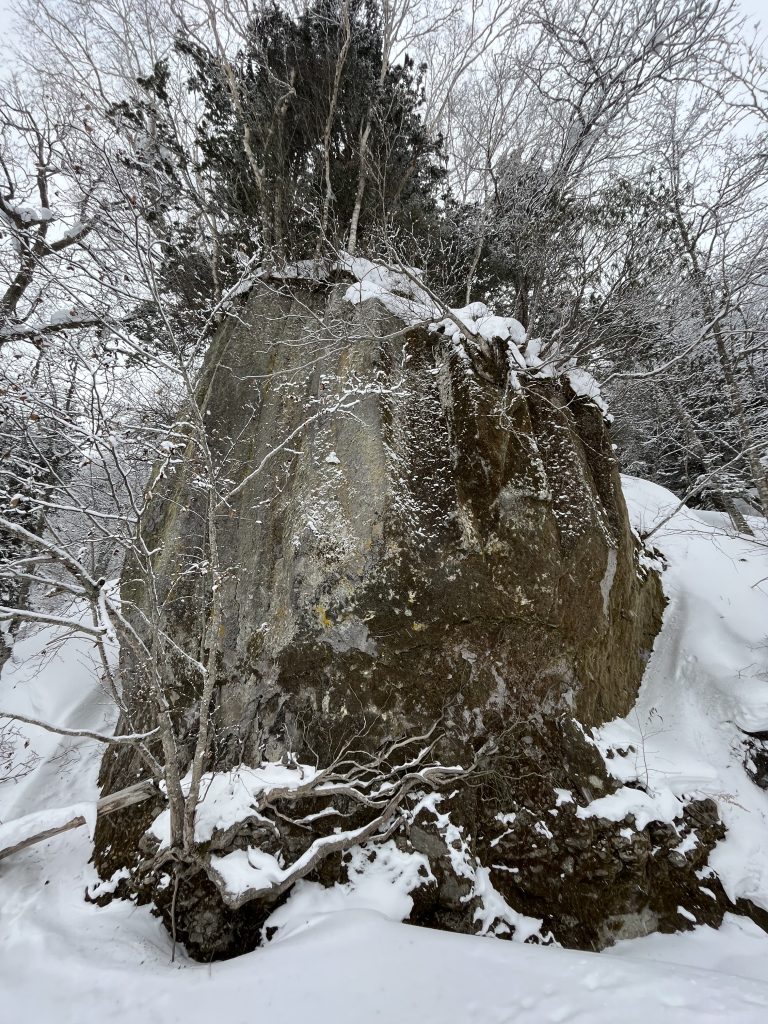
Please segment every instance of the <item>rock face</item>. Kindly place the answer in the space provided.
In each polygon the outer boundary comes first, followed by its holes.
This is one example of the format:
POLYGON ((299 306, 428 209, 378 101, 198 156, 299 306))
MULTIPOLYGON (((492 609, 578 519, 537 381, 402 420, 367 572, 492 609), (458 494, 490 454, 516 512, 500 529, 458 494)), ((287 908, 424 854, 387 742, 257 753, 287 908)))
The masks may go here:
MULTIPOLYGON (((222 682, 216 699, 216 735, 209 768, 276 761, 290 752, 304 763, 329 764, 346 742, 373 752, 392 739, 436 729, 441 762, 468 764, 491 738, 494 751, 475 776, 441 798, 473 863, 487 866, 492 884, 514 910, 543 919, 542 931, 570 945, 597 949, 621 934, 685 925, 676 908, 701 902, 695 873, 722 832, 712 809, 692 807, 679 832, 576 817, 575 808, 614 789, 586 730, 631 709, 660 621, 664 601, 657 576, 643 568, 630 530, 607 428, 599 410, 557 379, 529 378, 523 391, 510 390, 492 366, 471 371, 441 335, 406 327, 373 299, 353 308, 333 285, 277 294, 263 287, 251 295, 241 317, 222 326, 208 354, 203 384, 210 441, 230 490, 241 486, 217 516, 221 558, 226 567, 222 682), (697 814, 704 822, 686 855, 671 856, 697 814), (573 803, 557 808, 556 789, 570 791, 573 803)), ((178 572, 205 562, 203 501, 190 452, 157 489, 146 533, 165 587, 168 629, 182 649, 195 656, 209 599, 203 572, 178 572)), ((477 929, 479 888, 451 869, 451 840, 424 809, 403 819, 394 841, 428 855, 435 880, 416 893, 413 921, 470 931, 477 929)), ((227 908, 209 876, 183 883, 176 898, 176 930, 193 954, 208 958, 251 949, 271 904, 227 908)), ((98 825, 96 860, 105 877, 133 859, 138 839, 157 809, 142 807, 98 825)), ((135 780, 137 768, 122 750, 106 756, 101 780, 108 791, 135 780)), ((180 722, 193 703, 196 679, 180 657, 172 696, 180 722)), ((126 606, 143 607, 143 583, 129 567, 123 584, 126 606)), ((313 876, 327 882, 344 877, 342 857, 328 858, 313 876)), ((140 701, 127 662, 122 669, 128 702, 140 701)), ((150 894, 167 918, 169 901, 159 888, 150 894)))

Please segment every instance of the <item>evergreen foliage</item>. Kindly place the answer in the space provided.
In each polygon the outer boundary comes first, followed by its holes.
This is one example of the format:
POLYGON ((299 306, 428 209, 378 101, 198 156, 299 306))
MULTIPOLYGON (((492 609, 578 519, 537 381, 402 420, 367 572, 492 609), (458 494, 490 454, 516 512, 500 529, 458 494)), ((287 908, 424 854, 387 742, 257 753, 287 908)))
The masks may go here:
POLYGON ((361 220, 361 232, 369 234, 383 225, 426 233, 437 216, 437 197, 445 172, 441 162, 442 141, 428 136, 419 114, 425 72, 406 55, 398 66, 385 67, 379 13, 375 0, 363 0, 349 4, 349 42, 345 53, 344 20, 338 0, 318 0, 296 19, 275 3, 256 14, 247 30, 245 44, 225 66, 217 56, 188 39, 178 38, 177 49, 190 66, 189 87, 202 97, 205 113, 197 126, 202 170, 212 173, 217 203, 244 245, 256 236, 263 250, 292 258, 310 257, 327 242, 341 247, 352 217, 361 159, 366 161, 367 190, 361 220), (324 239, 317 234, 325 186, 324 137, 329 120, 330 218, 324 239), (370 140, 362 156, 360 139, 370 124, 370 140), (337 102, 332 106, 336 71, 339 75, 337 102))

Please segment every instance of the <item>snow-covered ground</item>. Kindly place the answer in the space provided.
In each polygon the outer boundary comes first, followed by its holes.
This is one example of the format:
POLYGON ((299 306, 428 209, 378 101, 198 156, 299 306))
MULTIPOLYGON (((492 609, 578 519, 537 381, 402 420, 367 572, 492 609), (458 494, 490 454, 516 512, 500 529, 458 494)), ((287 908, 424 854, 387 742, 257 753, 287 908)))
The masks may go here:
MULTIPOLYGON (((597 742, 605 749, 634 747, 636 753, 607 760, 608 769, 622 781, 642 780, 652 798, 654 817, 670 821, 682 796, 714 797, 729 834, 709 859, 731 899, 749 898, 768 911, 768 793, 754 785, 744 770, 744 732, 768 732, 768 532, 764 520, 754 519, 755 540, 736 535, 727 516, 683 509, 650 539, 669 563, 662 580, 669 601, 636 706, 627 718, 601 728, 597 742)), ((662 488, 633 478, 624 478, 624 488, 633 521, 640 531, 649 530, 678 505, 671 494, 662 488)), ((623 791, 605 800, 621 804, 623 791)))
MULTIPOLYGON (((308 886, 281 920, 277 938, 265 948, 229 962, 200 966, 178 954, 172 964, 169 937, 147 910, 117 901, 102 910, 82 900, 84 889, 96 882, 86 829, 60 836, 0 862, 0 1020, 90 1024, 141 1022, 297 1022, 395 1021, 399 1024, 505 1024, 533 1022, 695 1021, 763 1022, 768 1020, 768 936, 746 919, 728 916, 719 932, 702 926, 687 934, 649 936, 596 955, 444 933, 406 926, 388 918, 403 912, 402 894, 379 883, 347 894, 338 888, 326 897, 308 886)), ((742 766, 741 730, 768 730, 768 530, 760 543, 734 534, 721 517, 682 510, 652 538, 667 563, 663 582, 669 603, 637 704, 626 720, 605 725, 597 737, 601 748, 634 746, 637 754, 607 760, 622 782, 640 778, 650 791, 643 812, 658 817, 673 815, 683 796, 713 796, 730 831, 711 859, 731 897, 748 897, 768 910, 768 794, 752 784, 742 766)), ((108 701, 94 682, 96 672, 84 641, 57 642, 54 629, 18 641, 0 682, 0 707, 56 719, 59 724, 108 730, 112 719, 108 701), (32 656, 46 649, 39 664, 32 656)), ((61 741, 30 727, 26 731, 42 760, 38 769, 16 785, 0 785, 0 823, 32 811, 94 800, 100 748, 90 741, 61 741)), ((624 488, 637 529, 647 529, 677 504, 669 491, 628 478, 624 488)))

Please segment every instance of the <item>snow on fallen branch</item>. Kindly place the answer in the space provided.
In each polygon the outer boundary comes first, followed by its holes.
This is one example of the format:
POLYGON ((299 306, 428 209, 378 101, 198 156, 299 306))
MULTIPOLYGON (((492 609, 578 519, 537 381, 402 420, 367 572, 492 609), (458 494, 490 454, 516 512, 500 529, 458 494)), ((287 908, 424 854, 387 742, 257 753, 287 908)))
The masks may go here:
POLYGON ((377 815, 360 827, 319 837, 291 864, 284 868, 276 856, 257 848, 238 849, 223 856, 211 856, 208 871, 209 876, 218 885, 225 903, 235 910, 250 901, 263 896, 277 897, 317 867, 319 863, 333 853, 341 852, 368 841, 385 842, 401 824, 400 818, 395 814, 409 792, 418 789, 439 787, 465 773, 464 769, 432 766, 405 778, 377 815))
POLYGON ((0 860, 61 833, 87 825, 92 838, 97 816, 110 814, 146 800, 157 794, 157 788, 152 780, 144 780, 118 792, 109 795, 96 802, 75 804, 67 807, 37 811, 18 819, 0 825, 0 860))

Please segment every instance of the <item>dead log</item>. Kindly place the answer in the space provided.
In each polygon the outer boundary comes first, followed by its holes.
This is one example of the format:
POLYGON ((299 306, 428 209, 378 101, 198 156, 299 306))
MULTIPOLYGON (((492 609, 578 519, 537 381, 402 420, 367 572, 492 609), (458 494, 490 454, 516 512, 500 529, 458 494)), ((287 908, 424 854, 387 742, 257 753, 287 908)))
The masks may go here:
MULTIPOLYGON (((78 813, 78 804, 73 807, 34 812, 22 818, 0 825, 0 860, 61 833, 86 825, 88 820, 86 813, 78 813), (47 827, 39 827, 45 825, 48 818, 47 827)), ((159 793, 154 780, 148 779, 104 797, 92 805, 94 822, 97 816, 107 815, 144 801, 159 793)))

